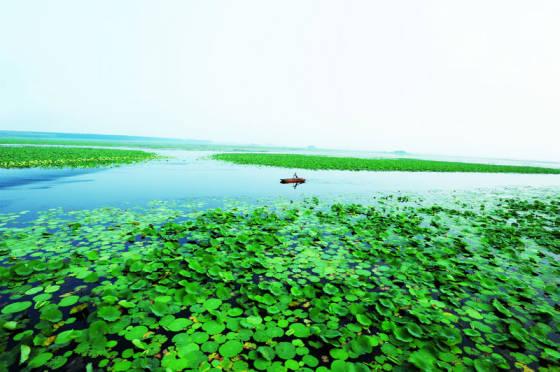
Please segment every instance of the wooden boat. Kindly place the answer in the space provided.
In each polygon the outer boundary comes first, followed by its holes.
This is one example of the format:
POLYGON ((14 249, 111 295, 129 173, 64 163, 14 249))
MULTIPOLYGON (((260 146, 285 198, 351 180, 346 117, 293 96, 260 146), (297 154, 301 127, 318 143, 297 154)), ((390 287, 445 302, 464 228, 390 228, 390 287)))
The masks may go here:
POLYGON ((298 178, 285 178, 280 180, 280 183, 285 184, 296 184, 305 183, 306 180, 303 178, 296 177, 298 178))

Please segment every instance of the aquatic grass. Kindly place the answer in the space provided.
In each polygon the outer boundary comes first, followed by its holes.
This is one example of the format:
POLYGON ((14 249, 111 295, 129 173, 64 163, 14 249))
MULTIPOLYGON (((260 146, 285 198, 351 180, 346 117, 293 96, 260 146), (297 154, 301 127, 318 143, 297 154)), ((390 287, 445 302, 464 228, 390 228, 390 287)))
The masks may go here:
POLYGON ((427 160, 407 158, 364 158, 342 157, 289 154, 266 154, 244 153, 223 153, 213 155, 212 159, 230 162, 236 164, 281 167, 295 169, 368 171, 396 171, 419 172, 470 172, 493 173, 515 173, 538 174, 560 174, 560 168, 548 168, 528 166, 499 165, 491 164, 455 162, 427 160))
POLYGON ((560 201, 557 192, 532 198, 476 195, 469 199, 455 195, 448 203, 429 203, 404 195, 378 197, 374 206, 355 204, 321 204, 317 198, 300 203, 261 207, 238 205, 230 208, 203 210, 178 210, 160 202, 145 210, 98 209, 66 213, 61 210, 48 210, 26 225, 18 225, 15 213, 0 218, 0 369, 25 370, 29 369, 178 370, 300 370, 305 371, 434 370, 553 369, 559 364, 560 279, 558 220, 560 201))
POLYGON ((0 168, 20 168, 43 167, 93 167, 135 163, 150 160, 158 157, 155 153, 148 152, 137 150, 103 149, 41 146, 0 146, 0 168))

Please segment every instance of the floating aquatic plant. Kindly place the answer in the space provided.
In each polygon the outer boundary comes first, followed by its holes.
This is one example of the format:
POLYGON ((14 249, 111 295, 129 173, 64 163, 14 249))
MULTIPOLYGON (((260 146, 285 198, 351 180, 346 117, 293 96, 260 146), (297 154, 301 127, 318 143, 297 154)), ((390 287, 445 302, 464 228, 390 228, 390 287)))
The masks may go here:
POLYGON ((268 154, 246 153, 223 153, 213 155, 212 158, 238 164, 272 166, 276 167, 295 168, 318 170, 324 169, 331 170, 374 171, 397 171, 420 172, 472 172, 495 173, 523 173, 560 174, 560 168, 549 168, 529 166, 498 165, 492 164, 440 161, 406 158, 360 158, 291 154, 268 154))
POLYGON ((137 150, 107 149, 99 148, 60 147, 42 146, 0 146, 0 168, 20 168, 43 167, 93 167, 132 163, 154 159, 158 156, 154 153, 137 150))
POLYGON ((559 363, 560 285, 560 199, 556 193, 536 199, 513 197, 496 199, 490 204, 481 199, 464 200, 458 197, 446 205, 422 203, 406 196, 378 198, 376 205, 344 204, 321 204, 316 198, 301 204, 262 207, 253 206, 186 212, 157 204, 145 211, 106 209, 65 213, 59 210, 46 211, 28 224, 17 224, 18 215, 0 216, 0 353, 0 369, 22 370, 70 368, 92 370, 259 370, 268 371, 462 370, 527 369, 556 370, 559 363))

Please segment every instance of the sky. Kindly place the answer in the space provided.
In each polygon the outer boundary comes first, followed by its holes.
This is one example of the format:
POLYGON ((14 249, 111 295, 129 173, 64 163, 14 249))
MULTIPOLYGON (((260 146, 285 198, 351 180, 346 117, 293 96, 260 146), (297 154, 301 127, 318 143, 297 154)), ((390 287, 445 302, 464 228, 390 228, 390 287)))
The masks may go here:
POLYGON ((323 147, 387 151, 400 150, 424 153, 560 161, 560 0, 429 1, 405 0, 288 0, 276 1, 254 0, 219 1, 211 0, 95 0, 21 0, 0 2, 0 129, 139 135, 213 140, 217 142, 323 147))

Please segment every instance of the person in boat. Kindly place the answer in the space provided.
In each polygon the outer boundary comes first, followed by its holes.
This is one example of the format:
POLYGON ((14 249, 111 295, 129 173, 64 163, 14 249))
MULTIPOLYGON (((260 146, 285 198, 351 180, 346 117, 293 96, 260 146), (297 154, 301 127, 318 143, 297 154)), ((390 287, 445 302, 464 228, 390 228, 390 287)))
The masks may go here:
POLYGON ((293 178, 298 179, 299 177, 298 178, 296 171, 293 176, 293 178))

